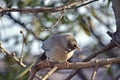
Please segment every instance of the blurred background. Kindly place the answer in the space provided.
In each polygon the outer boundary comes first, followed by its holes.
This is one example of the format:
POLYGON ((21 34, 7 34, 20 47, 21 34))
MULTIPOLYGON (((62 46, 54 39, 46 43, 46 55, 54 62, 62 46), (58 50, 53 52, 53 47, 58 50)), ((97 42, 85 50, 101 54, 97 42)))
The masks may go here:
MULTIPOLYGON (((24 41, 24 48, 23 52, 24 56, 23 60, 26 65, 29 65, 37 59, 39 55, 40 55, 44 52, 43 51, 41 47, 43 41, 47 39, 50 35, 58 33, 69 33, 75 36, 76 39, 79 45, 82 49, 84 51, 80 52, 75 52, 78 53, 77 55, 82 55, 82 58, 80 57, 81 59, 87 56, 106 45, 110 42, 111 38, 107 35, 106 31, 115 32, 116 29, 115 24, 114 13, 112 9, 112 5, 110 1, 111 0, 101 0, 94 2, 85 6, 80 7, 71 9, 65 11, 64 14, 63 18, 60 20, 59 24, 50 30, 48 31, 43 30, 49 28, 54 24, 55 24, 62 12, 48 13, 42 13, 34 14, 36 13, 13 12, 2 14, 1 13, 0 22, 0 41, 2 42, 2 46, 7 50, 12 53, 12 52, 16 52, 18 58, 20 57, 22 50, 22 46, 24 41), (20 32, 21 31, 22 31, 24 35, 24 39, 20 32)), ((4 9, 5 8, 18 8, 20 9, 25 8, 29 8, 50 7, 56 7, 65 5, 69 3, 72 3, 79 0, 0 0, 0 7, 4 9)), ((16 76, 20 74, 18 73, 22 70, 24 71, 22 67, 21 67, 10 57, 3 53, 0 53, 0 80, 16 80, 16 76)), ((113 77, 113 73, 117 71, 118 70, 117 66, 109 66, 111 67, 99 69, 100 70, 97 76, 97 80, 111 80, 111 77, 113 77)), ((97 58, 104 59, 102 58, 118 56, 119 52, 120 51, 116 48, 114 49, 109 51, 104 54, 98 56, 97 58), (106 53, 111 53, 111 55, 107 55, 106 53), (114 55, 112 54, 117 53, 114 55)), ((88 69, 83 71, 86 76, 86 80, 87 80, 90 78, 90 74, 92 70, 93 69, 88 69)), ((58 77, 62 76, 63 77, 59 80, 63 80, 65 76, 63 76, 60 71, 60 73, 55 73, 53 76, 55 79, 55 75, 59 76, 58 77)), ((81 77, 80 79, 79 77, 81 76, 77 76, 72 79, 74 80, 85 80, 81 77)), ((25 80, 27 79, 27 75, 23 77, 19 80, 25 80)), ((63 73, 67 75, 69 74, 67 73, 63 73)))

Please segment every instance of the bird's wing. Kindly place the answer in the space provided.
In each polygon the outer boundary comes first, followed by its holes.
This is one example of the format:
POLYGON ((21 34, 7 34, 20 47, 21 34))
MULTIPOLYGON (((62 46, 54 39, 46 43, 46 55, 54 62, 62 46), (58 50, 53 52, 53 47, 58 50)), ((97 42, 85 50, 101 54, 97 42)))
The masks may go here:
POLYGON ((50 50, 50 46, 51 44, 49 40, 45 40, 42 45, 42 49, 46 51, 49 51, 50 50))
POLYGON ((43 50, 48 51, 52 49, 57 46, 62 47, 61 40, 61 36, 59 35, 54 35, 52 36, 48 39, 43 42, 42 49, 45 49, 43 50))

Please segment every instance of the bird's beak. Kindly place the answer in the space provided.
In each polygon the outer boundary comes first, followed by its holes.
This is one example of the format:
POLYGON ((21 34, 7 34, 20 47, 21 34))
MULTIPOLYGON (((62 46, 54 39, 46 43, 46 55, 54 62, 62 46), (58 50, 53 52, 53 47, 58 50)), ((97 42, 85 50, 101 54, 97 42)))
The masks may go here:
POLYGON ((77 44, 76 49, 81 51, 82 51, 82 50, 77 44))

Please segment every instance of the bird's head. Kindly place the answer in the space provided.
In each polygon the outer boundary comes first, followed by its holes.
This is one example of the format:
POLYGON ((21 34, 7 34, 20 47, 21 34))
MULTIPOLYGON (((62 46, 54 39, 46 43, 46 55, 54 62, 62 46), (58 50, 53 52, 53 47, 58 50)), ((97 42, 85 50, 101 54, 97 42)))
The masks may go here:
POLYGON ((78 45, 76 39, 71 35, 66 34, 65 36, 64 34, 64 41, 65 43, 64 44, 66 48, 67 49, 70 51, 74 50, 75 49, 81 50, 81 49, 78 45), (65 44, 66 44, 67 45, 65 45, 65 44))

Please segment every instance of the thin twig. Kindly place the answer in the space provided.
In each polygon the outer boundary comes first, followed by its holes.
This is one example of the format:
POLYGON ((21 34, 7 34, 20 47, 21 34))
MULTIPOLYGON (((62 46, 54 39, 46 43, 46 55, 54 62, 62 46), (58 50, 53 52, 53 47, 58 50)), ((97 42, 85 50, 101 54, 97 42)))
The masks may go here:
POLYGON ((47 78, 53 74, 57 69, 57 66, 54 66, 42 79, 43 80, 47 80, 47 78))
POLYGON ((20 59, 20 63, 21 62, 23 61, 24 53, 23 55, 24 47, 24 41, 25 37, 24 36, 23 31, 20 31, 20 33, 21 33, 23 38, 22 47, 20 59))
POLYGON ((65 9, 59 17, 57 21, 55 22, 57 23, 55 23, 50 27, 46 29, 42 29, 39 31, 48 31, 52 30, 55 26, 57 26, 63 17, 64 15, 65 9))
MULTIPOLYGON (((43 41, 39 38, 38 38, 34 32, 25 27, 25 24, 22 23, 14 18, 13 18, 11 14, 8 14, 9 17, 14 21, 20 25, 22 26, 20 27, 23 27, 26 31, 31 32, 33 36, 37 39, 43 41)), ((39 30, 41 31, 49 31, 53 29, 56 25, 58 25, 62 18, 63 18, 65 10, 64 10, 60 16, 59 17, 55 24, 54 24, 49 28, 39 30)))
POLYGON ((82 62, 86 62, 89 61, 94 58, 98 55, 103 53, 104 52, 109 50, 117 46, 113 43, 109 43, 109 44, 101 49, 100 49, 86 58, 82 60, 84 61, 82 62))
POLYGON ((10 8, 12 9, 8 8, 4 8, 6 9, 0 8, 0 13, 2 13, 6 12, 4 13, 9 12, 28 12, 31 13, 29 12, 34 13, 41 13, 39 12, 43 13, 47 12, 51 13, 60 11, 64 11, 62 10, 67 9, 65 10, 77 7, 81 7, 96 1, 99 1, 97 0, 88 0, 84 2, 83 2, 80 0, 66 5, 64 6, 56 7, 52 8, 48 7, 41 8, 29 9, 24 9, 10 8))
POLYGON ((17 58, 16 53, 11 53, 8 51, 3 47, 2 46, 1 44, 0 46, 0 50, 2 53, 6 53, 7 55, 12 57, 21 67, 26 67, 26 65, 22 62, 20 62, 20 60, 21 59, 17 58))
MULTIPOLYGON (((90 80, 95 80, 95 78, 98 68, 99 68, 98 65, 95 67, 90 80)), ((96 60, 96 64, 98 64, 98 60, 96 60)))
POLYGON ((22 23, 18 20, 16 19, 9 13, 8 15, 14 22, 18 24, 22 27, 27 31, 31 33, 35 38, 35 39, 43 41, 41 40, 43 39, 41 39, 31 30, 26 27, 24 23, 22 23))

